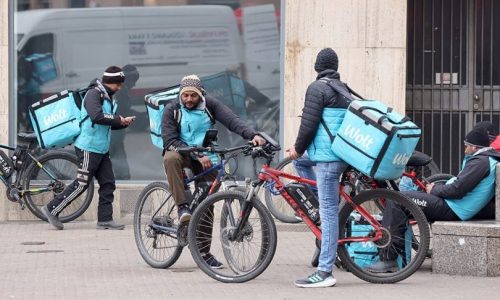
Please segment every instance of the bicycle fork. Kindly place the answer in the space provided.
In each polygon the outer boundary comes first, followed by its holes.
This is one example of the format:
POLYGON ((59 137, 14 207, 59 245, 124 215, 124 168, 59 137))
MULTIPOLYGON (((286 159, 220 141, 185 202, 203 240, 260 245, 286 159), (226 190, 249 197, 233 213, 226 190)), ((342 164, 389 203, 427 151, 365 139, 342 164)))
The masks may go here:
MULTIPOLYGON (((235 241, 243 239, 244 230, 243 230, 249 219, 251 211, 253 207, 252 200, 255 194, 258 194, 260 188, 262 183, 260 180, 255 180, 257 181, 252 182, 249 190, 246 195, 245 201, 243 202, 239 217, 236 224, 231 224, 232 227, 235 228, 231 233, 230 231, 227 238, 231 241, 235 241)), ((234 223, 234 218, 232 215, 232 210, 228 207, 223 208, 228 211, 229 218, 231 223, 234 223)), ((229 206, 229 203, 224 204, 229 206)))

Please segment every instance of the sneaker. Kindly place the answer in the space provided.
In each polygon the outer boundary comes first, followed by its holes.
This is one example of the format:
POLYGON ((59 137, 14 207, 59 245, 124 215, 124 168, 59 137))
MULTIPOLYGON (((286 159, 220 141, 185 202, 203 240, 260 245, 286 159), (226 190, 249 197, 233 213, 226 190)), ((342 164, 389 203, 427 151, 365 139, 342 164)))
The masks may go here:
POLYGON ((119 230, 123 230, 125 226, 126 225, 116 223, 115 221, 111 220, 112 221, 98 222, 96 228, 104 230, 104 229, 119 230))
POLYGON ((205 255, 204 254, 203 258, 208 265, 213 269, 221 269, 223 268, 223 264, 216 259, 215 258, 211 253, 209 253, 205 255))
POLYGON ((396 260, 391 260, 389 261, 379 261, 365 267, 366 270, 375 273, 391 273, 399 271, 399 267, 396 260))
POLYGON ((59 230, 63 230, 64 226, 58 218, 58 217, 52 214, 49 210, 46 204, 41 209, 41 210, 43 214, 47 219, 51 226, 52 225, 55 229, 59 230))
POLYGON ((179 223, 185 223, 189 221, 191 217, 191 212, 189 208, 190 207, 184 206, 180 206, 178 210, 179 223))
POLYGON ((327 287, 331 287, 335 285, 336 283, 336 279, 331 275, 333 274, 329 273, 318 270, 314 273, 305 279, 300 279, 295 281, 295 285, 298 287, 306 288, 327 287))

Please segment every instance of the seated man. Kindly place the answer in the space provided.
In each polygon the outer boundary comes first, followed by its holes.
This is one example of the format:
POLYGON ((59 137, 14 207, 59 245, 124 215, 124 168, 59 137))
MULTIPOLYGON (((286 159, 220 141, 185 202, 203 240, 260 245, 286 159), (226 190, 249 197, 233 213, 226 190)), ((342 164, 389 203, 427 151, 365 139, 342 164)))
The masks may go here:
MULTIPOLYGON (((472 129, 465 137, 465 161, 458 176, 451 179, 444 185, 427 184, 426 192, 408 191, 402 192, 416 203, 422 210, 430 222, 439 221, 449 221, 468 220, 472 218, 485 207, 493 196, 495 191, 495 168, 500 159, 500 154, 491 148, 487 131, 482 127, 472 129)), ((391 249, 382 249, 380 255, 380 261, 367 267, 368 271, 381 273, 386 272, 393 272, 399 269, 396 260, 399 254, 405 249, 404 240, 405 226, 396 226, 405 222, 405 214, 393 202, 388 201, 384 211, 383 226, 390 230, 393 242, 391 249)))
MULTIPOLYGON (((264 145, 267 141, 257 134, 255 130, 249 127, 223 103, 212 97, 206 95, 199 77, 195 75, 190 75, 183 78, 180 84, 179 101, 171 102, 165 107, 162 118, 162 135, 164 146, 164 167, 170 191, 177 206, 178 210, 179 223, 187 223, 191 217, 188 200, 184 192, 184 183, 182 173, 183 167, 190 168, 196 174, 211 168, 213 163, 217 163, 217 158, 215 154, 210 154, 199 156, 185 156, 176 151, 179 147, 202 146, 206 131, 214 126, 215 121, 221 122, 225 127, 246 139, 252 139, 253 145, 264 145)), ((219 268, 223 266, 209 253, 212 224, 207 224, 206 229, 207 242, 203 249, 207 263, 214 268, 219 268)), ((217 175, 213 172, 203 177, 205 181, 212 181, 217 175)))

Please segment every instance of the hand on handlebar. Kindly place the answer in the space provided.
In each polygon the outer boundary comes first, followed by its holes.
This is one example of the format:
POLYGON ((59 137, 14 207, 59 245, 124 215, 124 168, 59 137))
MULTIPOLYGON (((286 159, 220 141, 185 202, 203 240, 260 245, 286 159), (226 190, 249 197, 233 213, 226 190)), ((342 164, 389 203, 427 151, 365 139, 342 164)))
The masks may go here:
POLYGON ((210 158, 207 156, 202 156, 197 158, 198 162, 199 161, 203 168, 203 170, 206 170, 212 167, 212 164, 210 158))
POLYGON ((266 144, 267 142, 264 138, 257 134, 257 135, 254 136, 252 140, 252 144, 255 146, 262 146, 266 144))

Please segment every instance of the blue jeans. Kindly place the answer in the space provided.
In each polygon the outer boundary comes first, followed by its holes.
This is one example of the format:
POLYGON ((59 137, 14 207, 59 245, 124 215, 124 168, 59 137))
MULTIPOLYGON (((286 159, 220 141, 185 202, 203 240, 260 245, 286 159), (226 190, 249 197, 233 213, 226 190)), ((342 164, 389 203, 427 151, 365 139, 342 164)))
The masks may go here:
POLYGON ((339 201, 339 179, 346 168, 347 164, 341 161, 333 162, 318 162, 316 167, 317 177, 317 184, 319 195, 320 214, 322 235, 321 246, 321 250, 319 258, 318 270, 331 273, 336 256, 339 231, 338 213, 339 201))
MULTIPOLYGON (((311 161, 309 157, 305 154, 304 155, 297 159, 293 161, 293 164, 297 172, 300 177, 316 181, 316 175, 314 170, 313 167, 316 166, 316 162, 311 161)), ((316 186, 310 186, 317 198, 318 196, 318 190, 316 186)))

